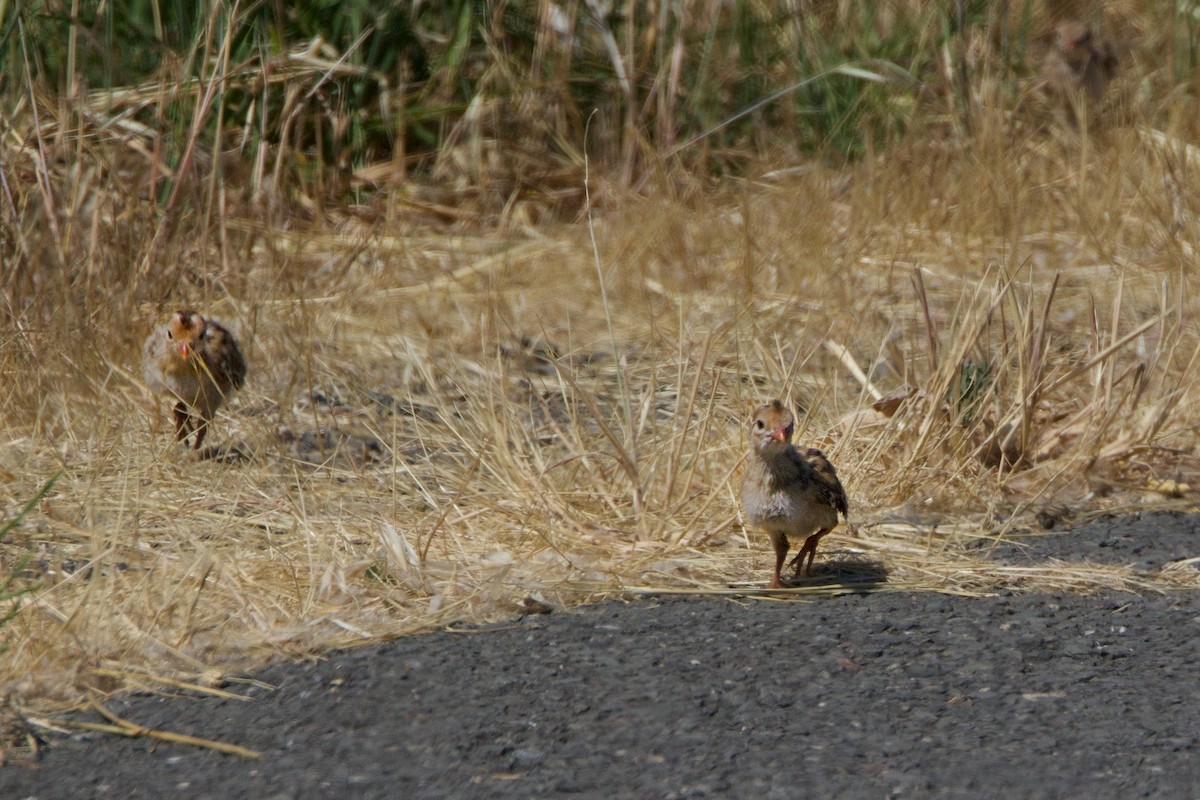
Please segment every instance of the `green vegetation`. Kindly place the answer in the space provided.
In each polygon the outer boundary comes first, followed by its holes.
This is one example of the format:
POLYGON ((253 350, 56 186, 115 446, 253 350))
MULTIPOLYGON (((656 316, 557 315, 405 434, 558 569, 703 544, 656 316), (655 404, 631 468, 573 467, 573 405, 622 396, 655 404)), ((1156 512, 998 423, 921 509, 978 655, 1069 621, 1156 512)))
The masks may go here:
MULTIPOLYGON (((15 564, 0 581, 0 604, 8 604, 8 608, 0 613, 0 630, 19 612, 21 599, 34 589, 20 578, 20 574, 32 556, 27 554, 15 562, 15 564)), ((10 534, 53 487, 59 476, 55 476, 48 480, 19 512, 0 527, 0 544, 10 534)))
MULTIPOLYGON (((583 145, 583 131, 593 114, 600 118, 588 147, 631 176, 657 154, 714 129, 704 147, 719 154, 718 164, 744 165, 749 154, 773 143, 788 142, 794 152, 856 158, 905 130, 920 85, 938 80, 939 59, 961 36, 945 7, 919 3, 850 4, 812 3, 793 11, 777 4, 740 0, 727 4, 615 4, 608 0, 554 4, 490 3, 468 0, 440 3, 379 3, 372 0, 208 3, 179 0, 131 0, 73 5, 38 0, 7 6, 2 67, 7 98, 18 99, 31 75, 38 98, 88 98, 89 117, 78 122, 99 134, 115 116, 161 134, 165 167, 177 169, 191 145, 238 154, 247 162, 283 156, 297 173, 320 173, 333 201, 347 188, 331 176, 394 157, 426 176, 465 126, 482 124, 471 116, 495 106, 492 135, 517 150, 532 136, 546 158, 571 162, 583 145), (781 91, 779 99, 729 125, 728 118, 781 91)), ((966 18, 974 30, 995 22, 976 10, 966 18)), ((703 156, 684 152, 684 163, 695 164, 703 156)))

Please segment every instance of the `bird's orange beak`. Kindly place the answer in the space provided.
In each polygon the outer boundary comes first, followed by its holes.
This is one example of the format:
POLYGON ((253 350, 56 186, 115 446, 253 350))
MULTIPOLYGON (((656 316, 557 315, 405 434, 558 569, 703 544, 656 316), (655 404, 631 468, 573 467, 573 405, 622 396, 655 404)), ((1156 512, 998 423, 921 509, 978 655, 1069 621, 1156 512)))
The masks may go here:
POLYGON ((770 436, 771 439, 780 442, 785 442, 787 438, 786 428, 780 428, 773 431, 770 436))
POLYGON ((187 359, 190 355, 191 349, 189 344, 185 342, 181 342, 177 344, 177 349, 181 357, 187 359))

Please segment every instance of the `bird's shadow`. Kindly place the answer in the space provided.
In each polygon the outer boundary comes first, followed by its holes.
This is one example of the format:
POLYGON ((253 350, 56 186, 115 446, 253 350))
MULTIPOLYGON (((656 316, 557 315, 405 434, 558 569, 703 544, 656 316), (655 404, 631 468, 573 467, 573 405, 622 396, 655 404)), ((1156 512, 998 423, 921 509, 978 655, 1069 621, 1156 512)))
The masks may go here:
POLYGON ((838 557, 814 563, 808 576, 800 577, 783 577, 786 588, 840 587, 850 592, 863 593, 871 591, 886 583, 889 573, 885 564, 879 560, 851 556, 838 557))
POLYGON ((234 464, 251 461, 250 452, 243 442, 229 442, 216 445, 210 445, 192 453, 192 458, 196 461, 209 461, 224 464, 234 464))
POLYGON ((747 594, 756 595, 787 594, 799 590, 821 590, 838 594, 865 594, 876 590, 887 583, 889 572, 883 561, 856 556, 830 558, 814 563, 808 576, 798 577, 786 574, 782 576, 783 588, 772 589, 759 584, 752 587, 742 584, 732 587, 747 590, 747 594))

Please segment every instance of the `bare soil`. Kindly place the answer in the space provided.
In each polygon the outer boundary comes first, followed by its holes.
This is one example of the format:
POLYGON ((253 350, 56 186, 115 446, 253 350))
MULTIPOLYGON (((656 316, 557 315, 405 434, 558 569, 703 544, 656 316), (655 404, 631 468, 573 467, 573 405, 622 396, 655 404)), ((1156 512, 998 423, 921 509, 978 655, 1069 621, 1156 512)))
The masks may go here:
MULTIPOLYGON (((8 798, 596 797, 719 798, 870 797, 941 798, 1190 798, 1199 784, 1200 705, 1194 699, 1200 680, 1200 598, 1195 593, 1072 595, 1014 594, 977 598, 881 591, 798 602, 696 598, 651 598, 532 617, 486 629, 451 630, 333 654, 316 662, 279 664, 253 677, 275 688, 232 685, 252 702, 181 696, 137 696, 112 706, 120 715, 144 725, 260 749, 264 757, 253 761, 180 745, 86 733, 51 742, 39 761, 18 761, 0 770, 0 796, 8 798)), ((1053 558, 1136 565, 1147 572, 1200 554, 1200 516, 1147 514, 1098 521, 1067 532, 1029 537, 994 550, 993 558, 1021 562, 1053 558)))

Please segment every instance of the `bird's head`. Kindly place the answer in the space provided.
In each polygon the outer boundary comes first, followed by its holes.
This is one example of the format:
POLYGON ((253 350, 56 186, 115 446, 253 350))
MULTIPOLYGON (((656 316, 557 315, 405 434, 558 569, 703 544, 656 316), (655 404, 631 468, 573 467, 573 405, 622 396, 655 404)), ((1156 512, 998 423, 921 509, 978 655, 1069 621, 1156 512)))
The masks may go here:
POLYGON ((167 337, 171 346, 183 360, 190 358, 197 344, 205 334, 207 328, 207 324, 202 316, 195 311, 186 309, 175 312, 167 326, 167 337))
POLYGON ((1073 61, 1084 58, 1089 54, 1092 37, 1092 31, 1088 26, 1076 19, 1067 19, 1057 25, 1055 29, 1055 42, 1060 51, 1069 61, 1073 61))
POLYGON ((752 448, 762 452, 785 448, 790 442, 795 428, 794 415, 777 399, 756 409, 751 418, 750 425, 750 436, 752 448))

